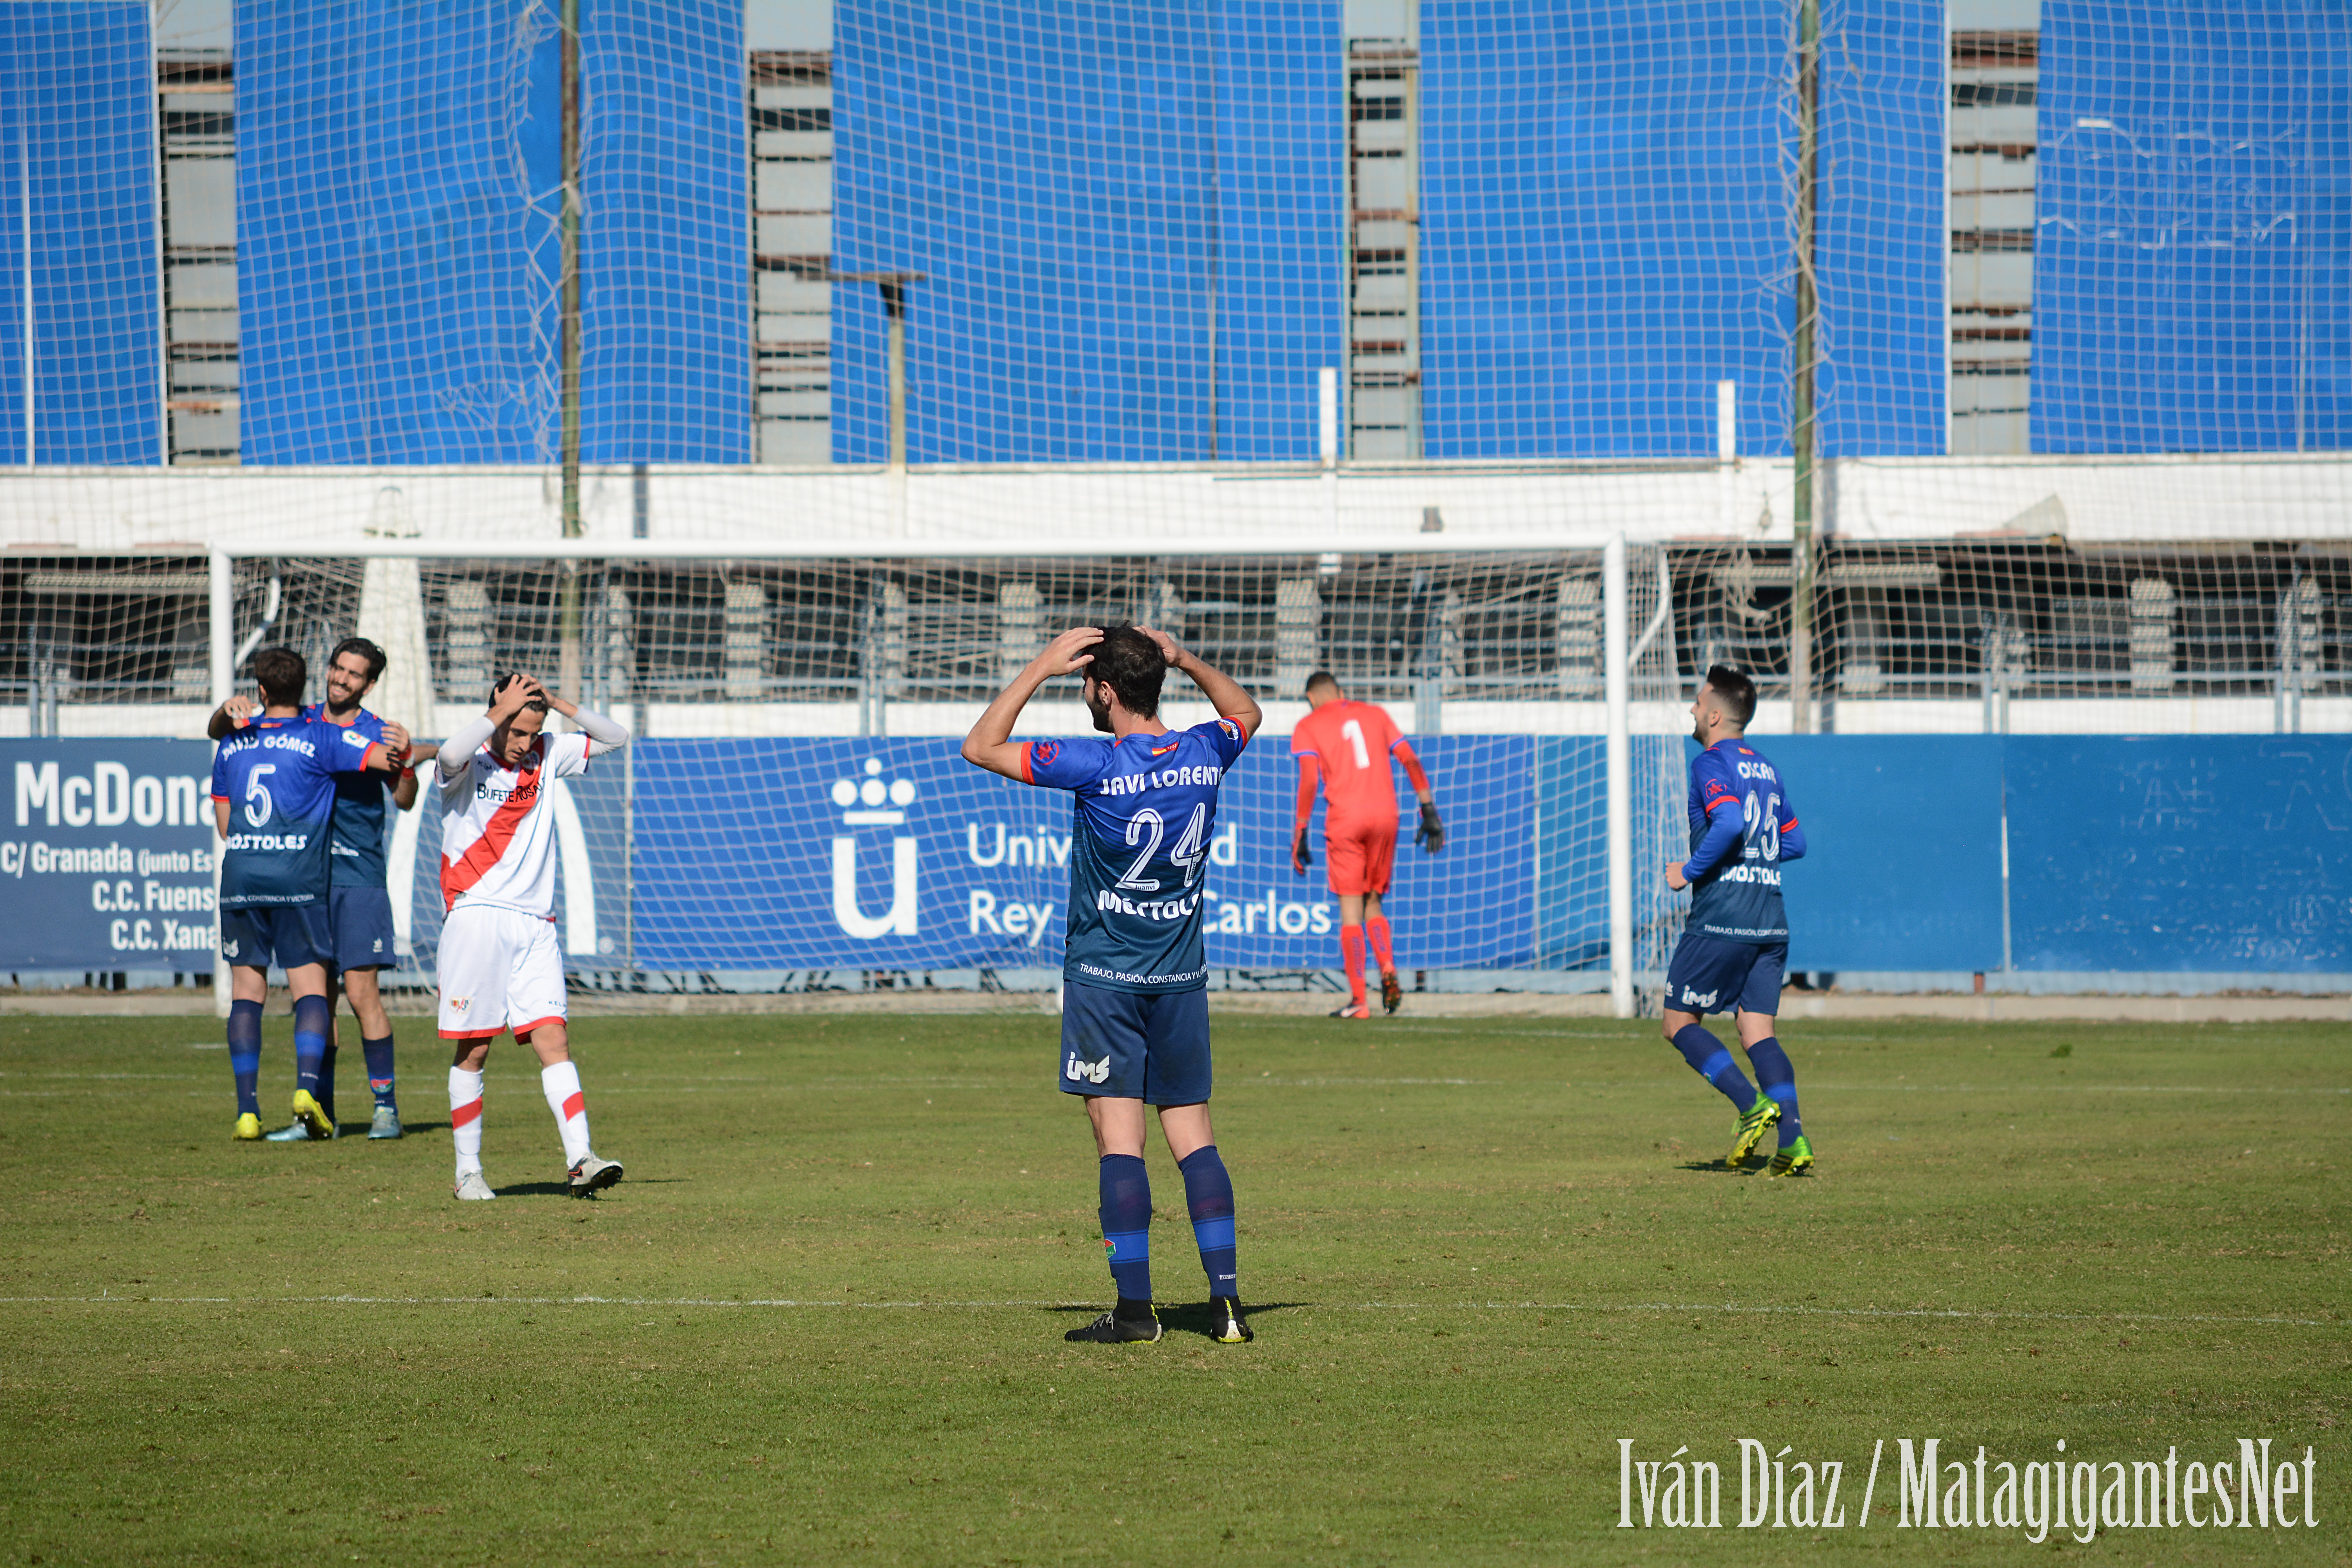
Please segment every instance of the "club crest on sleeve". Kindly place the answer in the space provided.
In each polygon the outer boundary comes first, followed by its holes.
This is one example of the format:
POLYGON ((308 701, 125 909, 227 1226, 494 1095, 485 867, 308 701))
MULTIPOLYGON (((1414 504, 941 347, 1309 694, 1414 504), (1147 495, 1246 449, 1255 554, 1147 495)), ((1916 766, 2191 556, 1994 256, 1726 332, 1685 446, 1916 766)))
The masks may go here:
POLYGON ((1031 753, 1033 763, 1050 766, 1057 760, 1060 749, 1060 742, 1052 739, 1033 742, 1031 753))

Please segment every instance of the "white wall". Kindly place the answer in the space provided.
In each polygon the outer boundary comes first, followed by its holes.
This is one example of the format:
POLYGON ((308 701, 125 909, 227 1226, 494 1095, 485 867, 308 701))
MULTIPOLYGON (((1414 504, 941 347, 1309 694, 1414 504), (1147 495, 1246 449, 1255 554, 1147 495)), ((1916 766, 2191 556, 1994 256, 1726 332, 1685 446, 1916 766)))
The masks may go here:
MULTIPOLYGON (((648 537, 845 552, 1376 550, 1443 544, 1458 549, 1590 547, 1619 529, 1634 540, 1789 539, 1791 471, 1786 460, 1747 460, 1737 465, 1437 464, 1349 468, 1329 480, 1309 468, 1170 467, 918 468, 900 478, 875 468, 653 470, 648 537), (1422 532, 1431 508, 1444 520, 1440 537, 1422 532)), ((514 544, 561 540, 560 485, 552 469, 50 469, 0 479, 0 548, 118 551, 230 546, 244 552, 335 553, 339 545, 391 538, 514 544)), ((1838 538, 1883 541, 2059 535, 2077 542, 2274 541, 2352 542, 2352 456, 2262 458, 1871 459, 1827 465, 1824 527, 1838 538)), ((592 468, 583 478, 583 526, 592 541, 625 542, 633 529, 630 472, 592 468)))

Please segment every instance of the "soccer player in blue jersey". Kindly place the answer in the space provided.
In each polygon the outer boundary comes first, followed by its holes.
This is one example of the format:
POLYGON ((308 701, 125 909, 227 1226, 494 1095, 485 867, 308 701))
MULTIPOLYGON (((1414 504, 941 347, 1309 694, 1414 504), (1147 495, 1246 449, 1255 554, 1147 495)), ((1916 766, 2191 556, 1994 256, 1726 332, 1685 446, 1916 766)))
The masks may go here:
POLYGON ((1778 1125, 1779 1147, 1767 1170, 1774 1177, 1800 1173, 1815 1161, 1800 1117, 1793 1068, 1774 1031, 1787 954, 1788 931, 1780 887, 1781 867, 1805 854, 1805 841, 1776 767, 1743 739, 1758 699, 1752 679, 1735 668, 1712 666, 1690 711, 1701 753, 1690 763, 1688 802, 1691 855, 1664 871, 1668 887, 1693 892, 1686 927, 1668 968, 1663 1032, 1698 1074, 1731 1100, 1738 1120, 1734 1144, 1726 1163, 1738 1170, 1767 1130, 1778 1125), (1740 1040, 1763 1090, 1756 1093, 1728 1051, 1700 1024, 1704 1015, 1734 1011, 1740 1040))
POLYGON ((239 1140, 259 1140, 257 1088, 260 1028, 270 965, 284 969, 294 994, 297 1070, 293 1116, 315 1139, 334 1137, 335 1127, 316 1097, 331 1016, 325 993, 325 963, 331 951, 328 921, 329 848, 337 774, 372 770, 397 772, 405 755, 359 731, 301 715, 307 662, 290 648, 272 647, 256 654, 251 665, 263 699, 263 710, 220 744, 214 765, 212 793, 217 830, 224 841, 220 889, 220 952, 231 963, 233 991, 227 1037, 239 1105, 234 1135, 239 1140))
MULTIPOLYGON (((331 1028, 320 1069, 316 1097, 329 1121, 336 1121, 335 1082, 338 1044, 332 1021, 336 990, 348 996, 360 1030, 373 1106, 368 1136, 374 1140, 400 1139, 403 1131, 397 1108, 394 1031, 377 983, 380 970, 396 965, 396 935, 386 873, 387 797, 401 811, 412 810, 418 794, 415 770, 404 763, 395 775, 373 772, 338 774, 330 851, 328 1005, 331 1028)), ((303 709, 302 718, 324 721, 383 742, 388 750, 404 754, 412 749, 408 731, 361 706, 383 671, 387 657, 373 640, 354 637, 339 643, 329 660, 326 701, 303 709)), ((219 742, 257 710, 250 698, 234 697, 215 714, 208 733, 219 742)), ((312 1136, 308 1124, 299 1121, 266 1137, 271 1141, 300 1141, 312 1136)))
POLYGON ((1157 1342, 1164 1332, 1153 1309, 1148 1247, 1151 1204, 1144 1151, 1150 1104, 1184 1181, 1191 1220, 1212 1296, 1213 1338, 1232 1344, 1254 1339, 1238 1300, 1233 1184, 1215 1145, 1207 1106, 1212 1086, 1201 872, 1209 853, 1222 780, 1262 722, 1261 710, 1242 687, 1155 631, 1124 625, 1065 631, 1013 680, 974 724, 961 749, 967 761, 1021 783, 1075 793, 1059 1079, 1064 1092, 1084 1098, 1097 1146, 1101 1224, 1118 1299, 1114 1310, 1065 1337, 1082 1342, 1157 1342), (1077 672, 1099 738, 1015 743, 1009 737, 1025 704, 1048 679, 1077 672), (1170 731, 1158 717, 1163 678, 1171 666, 1192 679, 1221 717, 1186 731, 1170 731))

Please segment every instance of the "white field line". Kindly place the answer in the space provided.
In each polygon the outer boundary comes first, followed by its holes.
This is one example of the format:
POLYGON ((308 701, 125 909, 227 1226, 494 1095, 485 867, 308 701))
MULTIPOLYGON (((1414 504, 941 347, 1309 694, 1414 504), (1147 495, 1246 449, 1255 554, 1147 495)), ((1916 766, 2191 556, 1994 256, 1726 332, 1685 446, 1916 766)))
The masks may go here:
MULTIPOLYGON (((2352 1087, 2305 1086, 1966 1084, 1863 1084, 1832 1082, 1800 1082, 1803 1094, 2124 1094, 2242 1096, 2352 1096, 2352 1087)), ((855 1089, 883 1090, 914 1089, 992 1092, 1021 1089, 1034 1081, 1029 1078, 992 1081, 910 1079, 849 1079, 780 1082, 751 1078, 676 1079, 660 1085, 606 1081, 596 1089, 597 1095, 689 1095, 715 1092, 699 1085, 753 1085, 772 1092, 791 1093, 855 1089)), ((1225 1086, 1227 1094, 1247 1087, 1323 1089, 1370 1087, 1554 1087, 1531 1081, 1441 1078, 1235 1078, 1225 1086)), ((1601 1082, 1578 1086, 1579 1094, 1682 1092, 1682 1085, 1601 1082)), ((0 1088, 0 1098, 53 1098, 109 1092, 101 1088, 41 1089, 0 1088)), ((115 1081, 133 1075, 108 1074, 0 1075, 0 1081, 13 1077, 36 1081, 115 1081)), ((151 1081, 210 1082, 213 1075, 137 1075, 151 1081)), ((214 1089, 180 1091, 189 1097, 208 1097, 214 1089)), ((509 1084, 501 1078, 492 1083, 503 1090, 509 1084)), ((528 1081, 518 1076, 512 1081, 519 1089, 528 1081)))
MULTIPOLYGON (((1656 1302, 1596 1303, 1528 1301, 1368 1301, 1312 1310, 1374 1312, 1426 1311, 1697 1314, 2009 1322, 2022 1321, 2346 1327, 2344 1321, 2279 1316, 2113 1312, 2027 1312, 1967 1309, 1897 1309, 1656 1302)), ((562 1297, 380 1297, 357 1295, 176 1298, 95 1296, 0 1297, 0 1306, 61 1305, 112 1305, 565 1307, 888 1310, 1095 1309, 1101 1303, 1050 1300, 847 1301, 842 1300, 562 1297)))

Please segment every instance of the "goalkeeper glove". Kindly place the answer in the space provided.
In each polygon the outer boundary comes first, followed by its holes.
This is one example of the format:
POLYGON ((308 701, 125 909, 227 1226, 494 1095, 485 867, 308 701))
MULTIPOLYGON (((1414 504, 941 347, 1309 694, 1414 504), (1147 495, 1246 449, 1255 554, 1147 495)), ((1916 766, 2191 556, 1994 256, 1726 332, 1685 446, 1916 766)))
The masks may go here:
POLYGON ((1419 807, 1420 821, 1414 835, 1414 841, 1428 853, 1433 855, 1443 850, 1445 840, 1445 828, 1433 802, 1422 801, 1419 807))
POLYGON ((1304 878, 1312 863, 1311 852, 1308 847, 1307 832, 1303 828, 1295 836, 1291 861, 1296 874, 1304 878))

